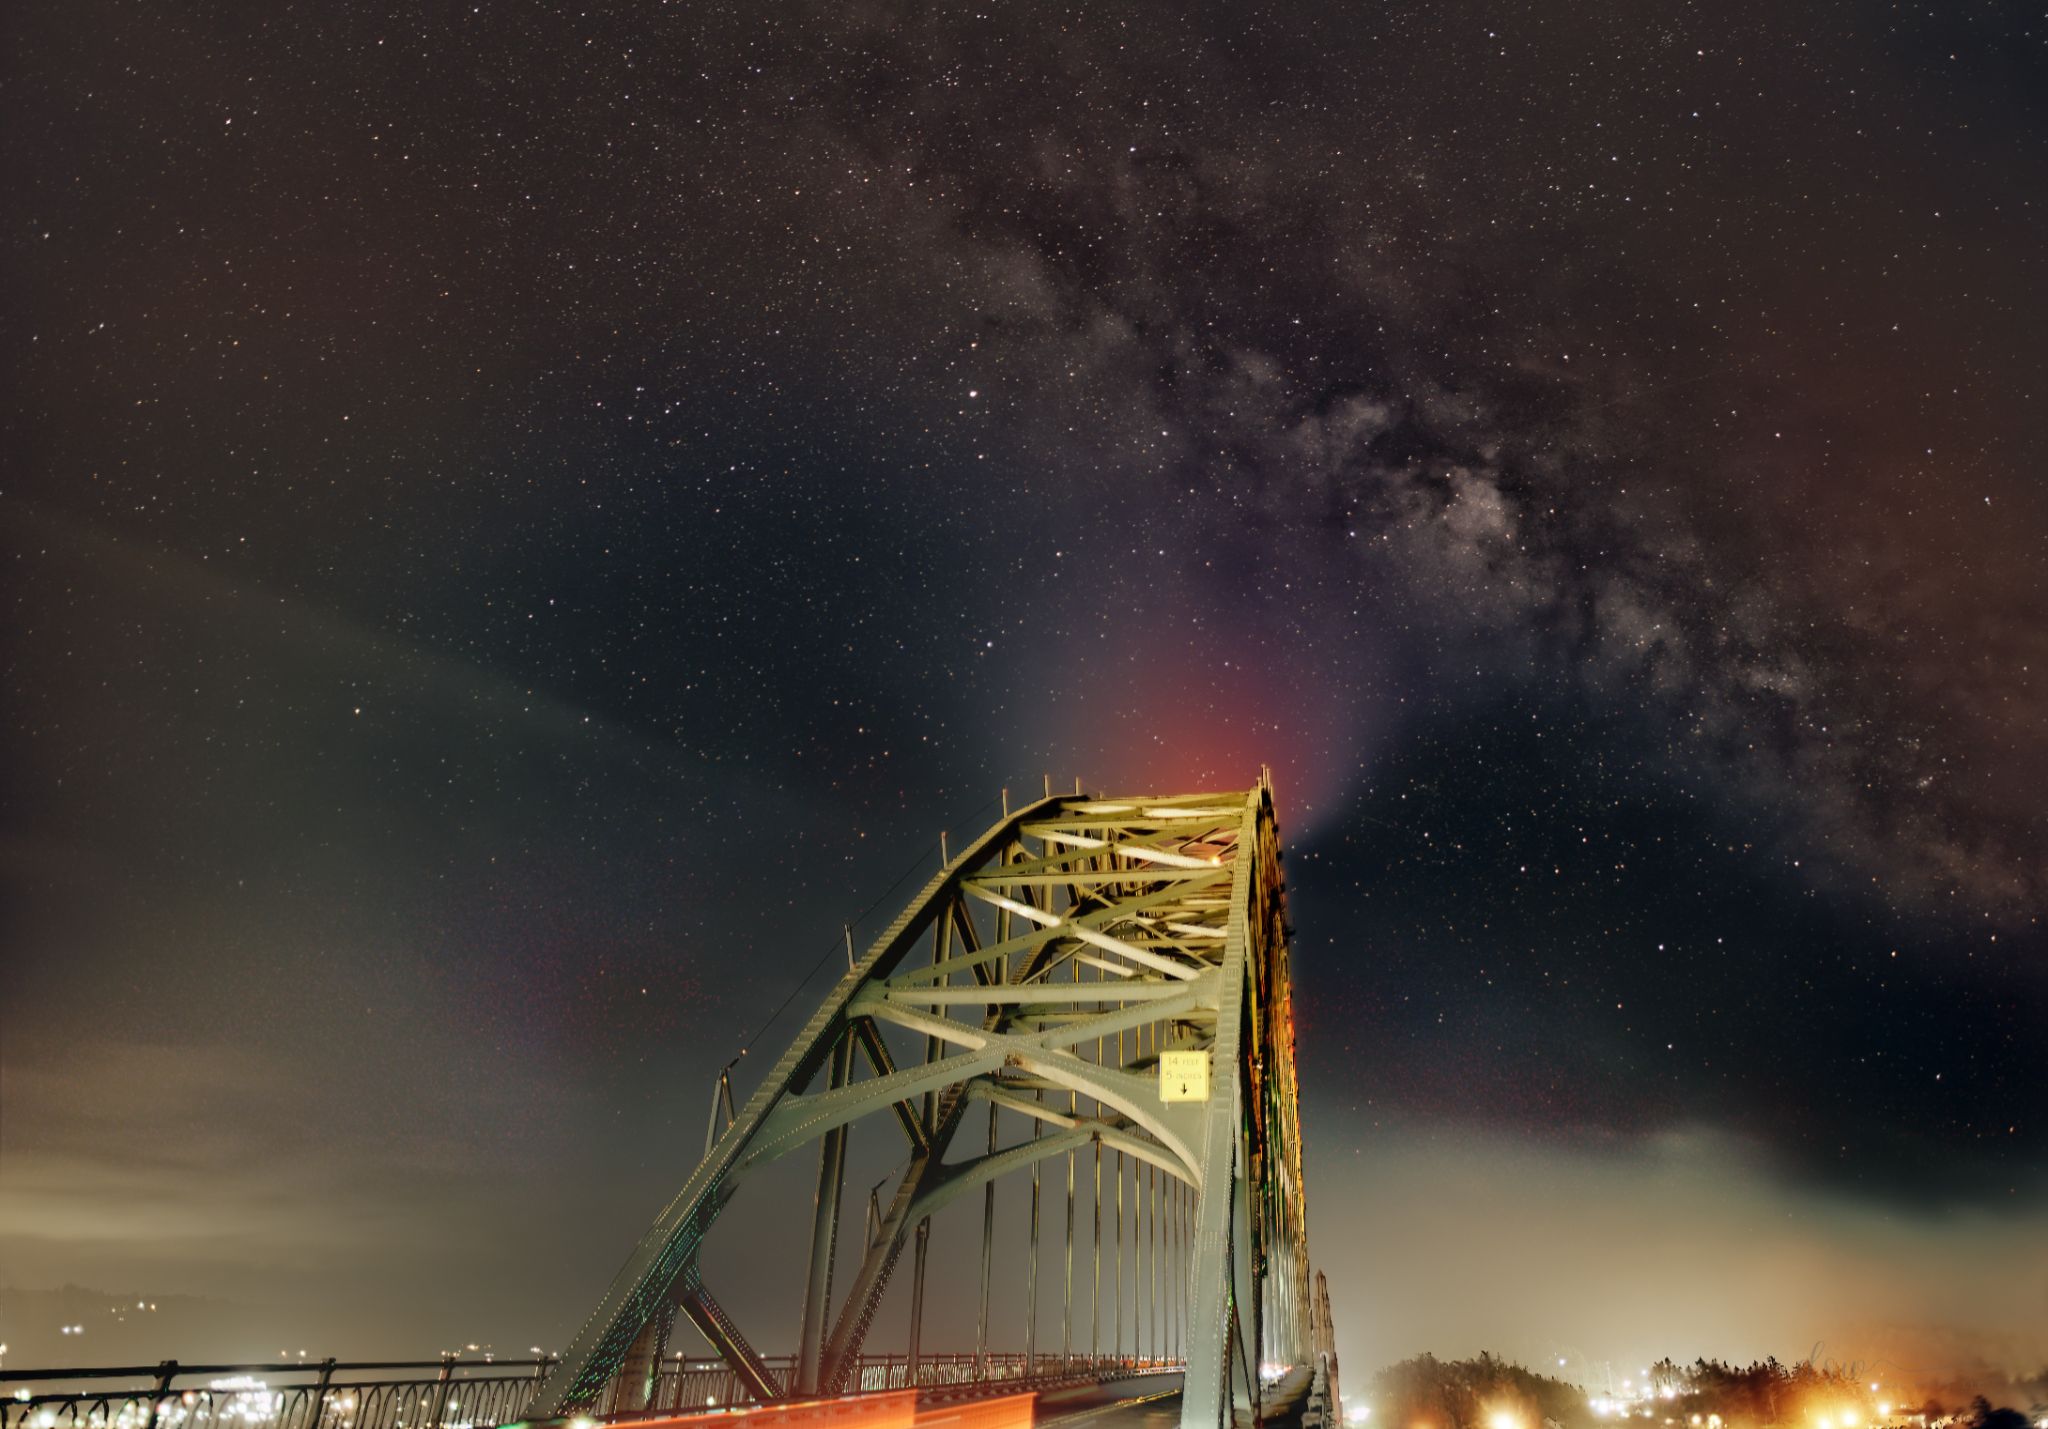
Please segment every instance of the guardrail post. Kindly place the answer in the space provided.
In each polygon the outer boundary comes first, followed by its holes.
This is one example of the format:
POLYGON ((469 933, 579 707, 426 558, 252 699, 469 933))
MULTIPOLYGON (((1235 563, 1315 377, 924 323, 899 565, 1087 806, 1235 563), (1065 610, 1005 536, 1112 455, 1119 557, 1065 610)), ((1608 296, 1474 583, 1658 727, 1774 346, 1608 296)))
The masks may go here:
POLYGON ((330 1356, 320 1362, 320 1371, 318 1379, 312 1390, 311 1409, 306 1420, 306 1429, 318 1429, 324 1418, 326 1397, 331 1385, 337 1362, 335 1358, 330 1356))
POLYGON ((161 1416, 161 1405, 170 1392, 171 1383, 178 1373, 178 1360, 168 1359, 160 1362, 157 1379, 152 1395, 148 1420, 149 1429, 157 1429, 161 1416))
POLYGON ((443 1422, 452 1384, 452 1373, 457 1357, 454 1353, 443 1354, 432 1414, 422 1429, 437 1429, 443 1422))

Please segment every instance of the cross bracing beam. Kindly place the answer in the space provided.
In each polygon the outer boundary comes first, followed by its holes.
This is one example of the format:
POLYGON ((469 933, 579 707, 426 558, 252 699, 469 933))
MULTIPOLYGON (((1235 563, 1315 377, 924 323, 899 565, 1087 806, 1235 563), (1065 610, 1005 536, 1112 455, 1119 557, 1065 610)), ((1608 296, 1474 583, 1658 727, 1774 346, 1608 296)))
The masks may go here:
POLYGON ((1028 1260, 1020 1273, 1026 1354, 1052 1339, 1039 1314, 1043 1290, 1054 1291, 1060 1354, 1034 1358, 1031 1368, 1135 1357, 1186 1364, 1183 1424, 1216 1429, 1230 1413, 1232 1363, 1305 1357, 1310 1308, 1283 891, 1269 787, 1237 794, 1113 799, 1052 796, 1011 813, 944 864, 831 990, 636 1247, 527 1412, 560 1416, 607 1402, 633 1409, 632 1382, 663 1349, 678 1314, 699 1329, 760 1401, 848 1390, 904 1249, 915 1247, 908 1301, 913 1382, 933 1269, 946 1304, 976 1327, 976 1365, 991 1352, 995 1312, 1017 1308, 1018 1294, 991 1295, 999 1185, 1029 1181, 1028 1260), (704 1284, 699 1253, 734 1197, 755 1195, 771 1162, 819 1146, 808 1269, 789 1293, 804 1312, 789 1381, 783 1384, 704 1284), (867 1197, 843 1195, 849 1140, 887 1122, 898 1165, 867 1197), (980 1254, 927 1255, 930 1238, 954 1233, 946 1209, 981 1191, 980 1254), (1166 1099, 1165 1067, 1188 1087, 1186 1059, 1207 1068, 1207 1101, 1166 1099), (979 1267, 979 1315, 960 1303, 979 1267), (840 1236, 844 1213, 866 1225, 840 1236))

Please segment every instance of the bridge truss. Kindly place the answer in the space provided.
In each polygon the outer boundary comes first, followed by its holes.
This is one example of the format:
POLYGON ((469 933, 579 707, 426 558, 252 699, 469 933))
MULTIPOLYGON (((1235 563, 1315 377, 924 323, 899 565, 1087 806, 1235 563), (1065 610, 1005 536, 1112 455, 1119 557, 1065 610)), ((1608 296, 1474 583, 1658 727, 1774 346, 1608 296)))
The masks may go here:
POLYGON ((928 1383, 920 1349, 928 1290, 980 1297, 973 1372, 988 1379, 1102 1375, 1141 1366, 1184 1367, 1183 1425, 1211 1429, 1256 1393, 1261 1363, 1300 1364, 1315 1353, 1281 856, 1269 786, 1244 792, 1164 797, 1049 796, 1006 816, 948 861, 850 967, 647 1232, 526 1411, 531 1418, 646 1406, 679 1318, 695 1326, 758 1402, 799 1400, 861 1389, 869 1333, 891 1282, 908 1281, 906 1383, 928 1383), (818 1160, 804 1273, 787 1298, 801 1308, 794 1359, 765 1357, 706 1285, 700 1255, 723 1213, 772 1162, 809 1148, 818 1160), (904 1156, 891 1189, 872 1192, 863 1228, 846 1205, 847 1144, 854 1131, 894 1138, 904 1156), (992 1284, 997 1182, 1029 1182, 1029 1250, 1021 1286, 992 1284), (932 1216, 979 1192, 983 1206, 980 1257, 931 1255, 932 1216), (989 1349, 991 1290, 1013 1304, 1023 1290, 1023 1355, 989 1349), (1105 1211, 1115 1220, 1115 1352, 1103 1356, 1105 1211))

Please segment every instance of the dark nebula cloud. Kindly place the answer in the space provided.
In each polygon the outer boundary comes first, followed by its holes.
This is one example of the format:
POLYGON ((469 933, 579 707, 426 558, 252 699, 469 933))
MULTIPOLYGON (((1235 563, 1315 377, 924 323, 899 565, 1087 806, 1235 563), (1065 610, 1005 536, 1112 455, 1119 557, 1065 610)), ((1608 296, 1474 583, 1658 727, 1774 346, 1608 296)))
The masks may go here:
MULTIPOLYGON (((2039 15, 1999 4, 1904 15, 1877 5, 954 8, 921 6, 242 11, 35 5, 13 19, 0 148, 15 215, 5 230, 6 800, 8 1117, 0 1205, 46 1222, 9 1252, 25 1283, 147 1274, 244 1299, 304 1211, 343 1228, 290 1271, 374 1308, 389 1274, 454 1275, 400 1227, 454 1223, 488 1199, 488 1228, 538 1245, 533 1279, 494 1278, 525 1328, 595 1279, 683 1172, 710 1077, 941 828, 976 825, 1001 787, 1239 784, 1272 763, 1287 819, 1321 1228, 1419 1294, 1405 1248, 1346 1234, 1435 1177, 1524 1178, 1575 1243, 1675 1181, 1725 1191, 1726 1217, 1693 1207, 1705 1245, 1749 1244, 1781 1206, 1852 1291, 1797 1300, 1803 1324, 1915 1300, 1872 1265, 1963 1266, 1930 1315, 1974 1335, 2004 1265, 2029 1277, 2048 1156, 2043 1080, 2048 496, 2042 487, 2048 95, 2039 15), (267 1171, 209 1219, 203 1167, 276 1145, 333 1178, 267 1171), (208 1154, 140 1169, 128 1144, 169 1119, 208 1154), (146 1053, 91 1054, 105 1025, 146 1025, 146 1053), (333 1113, 332 1139, 294 1140, 301 1106, 333 1113)), ((1701 1353, 1761 1354, 1734 1315, 1697 1321, 1701 1353)), ((1573 1334, 1632 1334, 1619 1298, 1589 1302, 1573 1334)), ((1463 1303, 1420 1318, 1449 1337, 1495 1331, 1463 1303)), ((1373 1352, 1434 1348, 1379 1316, 1373 1352)), ((1504 1302, 1530 1324, 1553 1266, 1504 1302)))

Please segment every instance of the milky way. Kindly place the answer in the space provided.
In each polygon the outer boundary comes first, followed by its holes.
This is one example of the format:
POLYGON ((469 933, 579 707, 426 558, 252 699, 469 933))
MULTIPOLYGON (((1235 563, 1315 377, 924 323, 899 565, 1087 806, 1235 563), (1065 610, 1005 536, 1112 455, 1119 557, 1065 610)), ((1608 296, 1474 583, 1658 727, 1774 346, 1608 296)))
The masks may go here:
MULTIPOLYGON (((1370 22, 1279 96, 1231 71, 1250 35, 1182 36, 1169 86, 1148 43, 1110 54, 1046 44, 1034 26, 933 24, 858 36, 846 86, 817 98, 821 123, 862 120, 819 178, 835 197, 882 190, 877 216, 932 265, 920 298, 949 271, 980 297, 989 364, 1030 384, 1020 455, 1065 481, 1089 471, 1130 487, 1138 526, 1210 552, 1246 525, 1271 571, 1291 570, 1333 608, 1348 587, 1398 591, 1451 680, 1475 643, 1509 642, 1486 665, 1541 664, 1667 722, 1681 758, 1722 762, 1765 797, 1791 794, 1819 842, 1912 900, 1954 892, 2025 913, 2041 894, 2040 778, 2048 768, 2034 690, 2047 624, 2037 583, 2009 578, 2039 557, 1964 503, 2015 494, 2011 480, 1969 481, 1985 440, 1901 479, 1941 514, 1932 532, 1903 520, 1883 535, 1774 532, 1797 498, 1785 459, 1759 455, 1789 425, 1827 431, 1787 374, 1744 384, 1769 336, 1769 308, 1710 323, 1667 272, 1625 259, 1610 208, 1524 175, 1460 173, 1455 142, 1396 136, 1371 92, 1378 67, 1370 22), (1959 555, 1981 582, 1958 600, 1927 572, 1959 555), (1418 167, 1450 167, 1435 193, 1418 167)), ((1614 113, 1647 217, 1629 240, 1670 244, 1679 206, 1655 180, 1669 160, 1626 106, 1614 113)), ((1847 362, 1879 371, 1913 346, 1897 318, 1844 304, 1830 339, 1847 362)), ((1799 218, 1737 196, 1740 219, 1791 228, 1799 218)), ((1804 478, 1878 484, 1886 473, 1850 468, 1804 478)), ((1791 518, 1831 527, 1835 515, 1818 501, 1791 518)), ((1618 182, 1579 154, 1568 168, 1618 182)))

